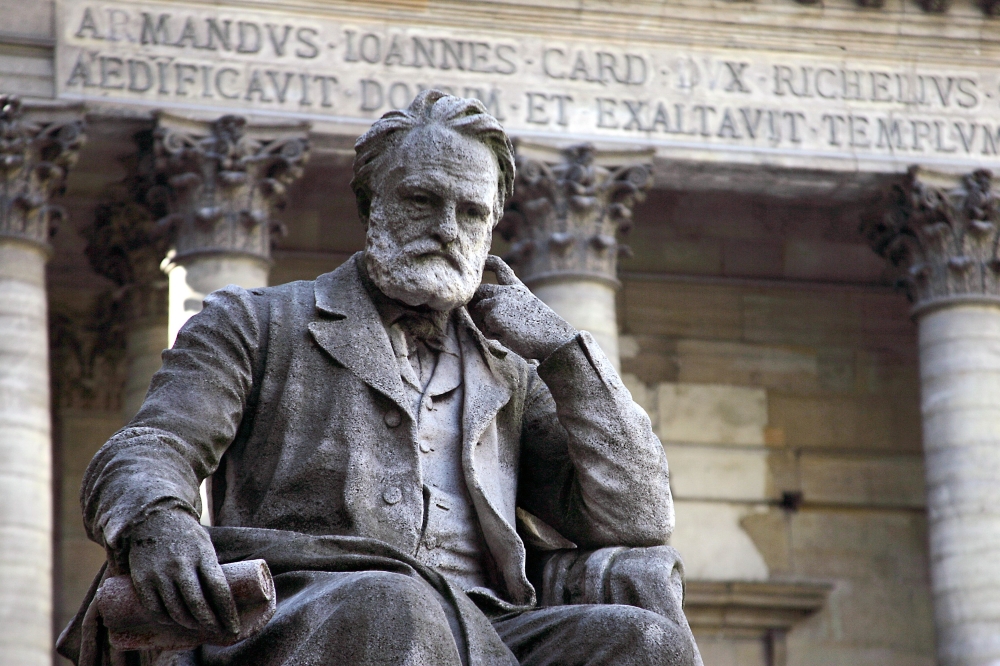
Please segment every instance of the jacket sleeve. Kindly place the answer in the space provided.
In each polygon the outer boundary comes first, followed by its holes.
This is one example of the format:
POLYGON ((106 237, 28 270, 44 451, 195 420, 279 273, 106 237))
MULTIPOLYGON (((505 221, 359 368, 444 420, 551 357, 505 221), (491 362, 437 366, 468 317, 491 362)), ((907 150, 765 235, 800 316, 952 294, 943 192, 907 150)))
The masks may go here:
POLYGON ((183 326, 172 349, 164 350, 162 367, 153 377, 144 404, 131 422, 116 434, 98 451, 85 472, 80 495, 88 537, 115 553, 127 545, 128 530, 151 512, 167 508, 187 511, 197 518, 200 513, 199 483, 215 471, 222 455, 235 438, 253 388, 253 371, 258 359, 261 333, 252 293, 232 285, 206 297, 204 309, 183 326))
POLYGON ((586 548, 613 546, 652 546, 666 544, 674 527, 674 516, 665 451, 652 429, 648 416, 634 401, 612 366, 591 335, 584 330, 549 356, 529 378, 522 431, 521 471, 518 504, 558 530, 563 536, 586 548))

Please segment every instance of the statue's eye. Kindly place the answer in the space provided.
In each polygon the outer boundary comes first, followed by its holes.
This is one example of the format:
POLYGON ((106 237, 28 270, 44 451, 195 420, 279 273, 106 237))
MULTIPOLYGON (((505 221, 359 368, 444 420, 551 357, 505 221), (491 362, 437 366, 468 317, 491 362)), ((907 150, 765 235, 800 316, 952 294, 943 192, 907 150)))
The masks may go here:
POLYGON ((414 193, 409 196, 411 202, 418 206, 428 206, 431 202, 430 197, 425 194, 421 193, 414 193))

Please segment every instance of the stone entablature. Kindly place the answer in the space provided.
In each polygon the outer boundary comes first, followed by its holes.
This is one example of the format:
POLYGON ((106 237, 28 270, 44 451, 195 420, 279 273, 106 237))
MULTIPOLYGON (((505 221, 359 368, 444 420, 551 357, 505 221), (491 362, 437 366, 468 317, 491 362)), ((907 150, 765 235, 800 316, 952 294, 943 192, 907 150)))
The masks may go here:
POLYGON ((908 172, 902 185, 894 187, 889 208, 880 220, 865 230, 875 250, 902 271, 901 278, 917 310, 958 301, 991 301, 1000 304, 1000 257, 997 250, 1000 236, 1000 205, 993 190, 992 175, 988 170, 979 170, 957 177, 913 167, 908 172))
MULTIPOLYGON (((920 40, 940 35, 940 28, 913 21, 887 41, 890 10, 854 10, 853 27, 842 11, 823 8, 830 35, 821 44, 841 44, 841 50, 797 43, 793 35, 779 35, 777 5, 743 18, 753 26, 740 32, 737 40, 719 40, 731 30, 716 11, 704 13, 714 20, 695 22, 692 7, 681 7, 674 23, 643 18, 644 5, 638 4, 626 16, 637 27, 628 35, 615 32, 624 17, 605 16, 608 26, 603 35, 596 25, 598 12, 572 13, 579 29, 574 34, 557 28, 554 8, 538 7, 536 21, 483 24, 459 22, 458 10, 435 8, 435 21, 399 16, 374 8, 365 17, 338 5, 307 9, 262 4, 252 10, 200 3, 128 3, 115 0, 64 0, 57 30, 57 89, 60 97, 97 103, 261 114, 312 120, 332 132, 357 133, 385 111, 405 106, 420 89, 435 87, 461 95, 479 97, 514 135, 565 142, 597 141, 655 146, 660 157, 715 162, 761 163, 842 170, 902 171, 909 162, 967 170, 1000 166, 1000 74, 992 64, 996 46, 979 33, 975 58, 968 48, 920 50, 920 40), (516 31, 495 26, 527 26, 516 31)), ((949 31, 960 36, 973 28, 967 16, 949 16, 949 31)), ((525 9, 506 5, 497 12, 514 16, 525 9)), ((785 10, 812 11, 788 2, 785 10)), ((745 9, 728 3, 730 15, 745 9)))

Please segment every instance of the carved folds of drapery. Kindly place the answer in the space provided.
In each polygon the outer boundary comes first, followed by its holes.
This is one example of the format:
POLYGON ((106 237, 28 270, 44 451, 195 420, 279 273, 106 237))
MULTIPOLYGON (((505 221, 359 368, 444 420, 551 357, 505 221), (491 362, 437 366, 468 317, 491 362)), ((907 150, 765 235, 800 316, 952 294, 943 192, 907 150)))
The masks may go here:
POLYGON ((507 204, 504 217, 497 230, 512 244, 506 259, 519 268, 523 280, 529 284, 550 278, 575 276, 609 281, 616 284, 617 262, 619 256, 630 252, 627 246, 618 242, 618 233, 628 233, 632 225, 632 208, 641 201, 652 182, 651 164, 635 163, 612 168, 595 165, 595 148, 589 144, 580 144, 564 149, 561 162, 551 163, 518 156, 514 194, 507 204))
POLYGON ((161 115, 154 131, 155 170, 163 181, 163 187, 148 196, 152 204, 163 202, 170 213, 159 222, 168 228, 174 241, 175 261, 197 254, 208 253, 246 254, 270 260, 272 234, 285 231, 273 221, 272 212, 283 205, 288 185, 301 176, 309 154, 306 126, 271 131, 269 137, 261 131, 250 131, 243 117, 228 115, 209 123, 186 121, 161 115))
POLYGON ((29 118, 19 99, 10 95, 0 95, 0 237, 14 237, 47 247, 53 223, 62 217, 61 209, 50 203, 51 196, 63 188, 68 170, 75 162, 85 138, 83 122, 79 119, 60 122, 36 122, 29 118))
POLYGON ((979 170, 957 177, 930 172, 914 167, 909 170, 903 184, 894 186, 890 206, 878 222, 868 224, 865 231, 874 249, 900 270, 901 279, 917 309, 958 300, 987 300, 1000 302, 1000 258, 998 254, 1000 239, 1000 205, 993 189, 991 172, 979 170))

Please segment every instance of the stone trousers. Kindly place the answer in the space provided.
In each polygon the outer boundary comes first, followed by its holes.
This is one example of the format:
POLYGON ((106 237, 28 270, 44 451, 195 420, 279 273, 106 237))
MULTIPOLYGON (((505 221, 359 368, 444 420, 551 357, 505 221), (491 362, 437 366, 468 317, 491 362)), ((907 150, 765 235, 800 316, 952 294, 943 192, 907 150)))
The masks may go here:
MULTIPOLYGON (((509 655, 495 655, 492 663, 532 665, 700 666, 701 659, 681 609, 679 562, 673 549, 663 547, 640 549, 604 549, 591 553, 570 552, 553 556, 546 567, 541 603, 550 605, 531 610, 489 617, 493 628, 509 655)), ((357 666, 468 666, 461 623, 439 592, 419 578, 386 571, 335 572, 295 571, 274 576, 279 603, 277 613, 260 635, 227 648, 203 646, 198 661, 206 666, 318 666, 346 664, 357 666)))

